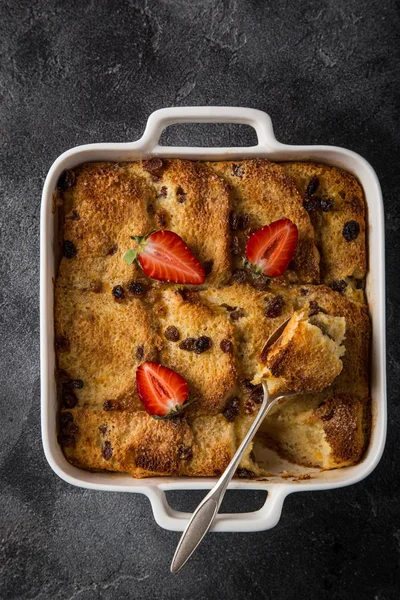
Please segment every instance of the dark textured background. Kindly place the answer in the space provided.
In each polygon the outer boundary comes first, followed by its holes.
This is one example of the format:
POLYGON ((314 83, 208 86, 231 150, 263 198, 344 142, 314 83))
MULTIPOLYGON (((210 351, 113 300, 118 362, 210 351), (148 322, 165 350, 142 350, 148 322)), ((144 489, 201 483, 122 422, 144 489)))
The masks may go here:
MULTIPOLYGON (((0 598, 48 599, 147 598, 152 599, 349 598, 381 600, 400 598, 399 400, 400 367, 397 325, 400 299, 398 286, 399 240, 399 106, 400 66, 399 5, 392 0, 308 0, 301 2, 224 1, 208 0, 90 1, 3 0, 0 7, 1 286, 1 409, 0 598), (39 424, 39 210, 42 182, 54 158, 71 146, 90 142, 135 140, 142 134, 147 116, 160 106, 189 105, 243 105, 270 112, 278 140, 301 144, 324 143, 348 147, 366 157, 376 169, 384 189, 387 228, 389 424, 388 444, 380 465, 368 479, 354 487, 330 492, 295 494, 286 500, 280 524, 272 531, 254 534, 211 534, 179 576, 169 575, 169 563, 180 534, 163 531, 155 523, 146 497, 86 491, 66 485, 49 469, 42 451, 39 424)), ((167 138, 206 144, 227 140, 234 144, 250 140, 246 131, 208 127, 197 127, 189 136, 183 128, 167 138)), ((227 503, 232 511, 259 505, 262 499, 257 493, 231 493, 227 503)), ((177 508, 194 508, 201 495, 180 493, 171 498, 177 508)))

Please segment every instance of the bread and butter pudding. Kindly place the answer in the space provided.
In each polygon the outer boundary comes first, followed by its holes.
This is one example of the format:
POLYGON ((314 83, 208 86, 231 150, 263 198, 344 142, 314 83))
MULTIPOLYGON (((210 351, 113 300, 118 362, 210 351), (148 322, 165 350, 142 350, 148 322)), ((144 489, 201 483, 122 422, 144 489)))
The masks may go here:
MULTIPOLYGON (((161 475, 213 476, 223 472, 247 431, 262 400, 261 377, 265 377, 274 392, 292 389, 302 394, 275 408, 264 422, 258 439, 294 464, 329 469, 358 463, 369 440, 369 407, 368 364, 370 325, 363 289, 366 271, 365 208, 362 189, 353 175, 333 167, 310 163, 275 163, 257 159, 229 162, 200 162, 157 158, 125 163, 87 163, 63 174, 55 194, 60 213, 60 240, 62 256, 55 285, 55 330, 60 404, 59 441, 69 462, 84 469, 127 472, 136 477, 161 475), (261 354, 269 335, 289 317, 290 323, 267 357, 261 354), (263 269, 272 256, 279 266, 277 271, 263 269), (283 237, 294 253, 282 251, 283 237)), ((265 474, 249 445, 237 475, 250 478, 265 474)))

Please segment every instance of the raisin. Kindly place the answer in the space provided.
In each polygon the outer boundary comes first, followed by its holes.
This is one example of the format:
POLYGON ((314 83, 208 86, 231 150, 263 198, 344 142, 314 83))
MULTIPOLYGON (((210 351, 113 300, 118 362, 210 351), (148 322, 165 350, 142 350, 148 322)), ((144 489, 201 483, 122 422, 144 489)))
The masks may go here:
POLYGON ((64 370, 58 370, 57 373, 57 377, 59 382, 64 385, 65 384, 69 384, 72 379, 68 373, 64 370))
POLYGON ((224 308, 229 312, 231 312, 235 310, 235 307, 233 307, 225 303, 222 303, 220 306, 224 308))
POLYGON ((347 285, 346 281, 342 279, 343 280, 338 280, 331 283, 330 285, 331 289, 332 289, 337 292, 342 292, 346 289, 347 285))
POLYGON ((74 408, 78 403, 78 399, 77 397, 72 391, 68 390, 63 390, 63 395, 62 393, 63 399, 63 403, 66 408, 74 408))
POLYGON ((110 460, 112 456, 113 452, 112 446, 110 441, 105 441, 104 444, 102 451, 102 455, 105 460, 110 460))
POLYGON ((236 256, 240 255, 241 251, 240 249, 239 240, 236 235, 232 237, 231 251, 234 256, 236 256))
POLYGON ((69 340, 65 337, 64 336, 60 336, 56 338, 55 343, 55 348, 61 352, 66 352, 70 350, 70 344, 69 340))
POLYGON ((158 227, 161 228, 165 227, 167 223, 167 216, 165 212, 161 211, 157 213, 156 213, 155 217, 156 221, 158 227))
POLYGON ((72 381, 68 384, 70 388, 75 389, 81 389, 84 387, 84 383, 83 380, 79 379, 74 379, 76 380, 70 380, 72 381))
POLYGON ((240 308, 235 310, 230 313, 230 318, 234 321, 236 321, 245 316, 245 313, 243 309, 240 308))
POLYGON ((247 281, 247 275, 246 271, 241 269, 236 269, 238 270, 235 270, 232 276, 232 278, 236 283, 241 284, 242 284, 247 281))
POLYGON ((264 393, 263 388, 261 385, 257 385, 252 391, 250 395, 250 399, 254 401, 257 404, 261 404, 263 400, 264 396, 264 393))
POLYGON ((237 164, 233 164, 232 167, 232 175, 233 175, 239 178, 242 178, 244 174, 244 169, 243 165, 237 164))
POLYGON ((178 452, 178 456, 180 460, 191 460, 193 457, 193 451, 192 447, 191 447, 183 444, 179 445, 177 450, 178 452))
POLYGON ((309 212, 322 209, 321 208, 321 198, 316 196, 314 196, 310 198, 303 201, 303 207, 309 212))
POLYGON ((300 294, 304 296, 308 295, 309 294, 309 290, 308 290, 305 288, 300 288, 300 294))
POLYGON ((91 292, 92 292, 97 294, 102 292, 103 290, 103 286, 102 282, 98 280, 95 280, 91 282, 89 287, 91 292))
POLYGON ((156 196, 158 197, 156 198, 164 198, 168 195, 167 194, 168 191, 166 186, 162 186, 157 192, 156 196))
POLYGON ((77 251, 75 246, 72 241, 66 240, 63 243, 63 256, 66 258, 70 259, 75 257, 77 253, 77 251))
POLYGON ((252 479, 256 476, 254 472, 245 468, 238 468, 236 471, 237 476, 240 478, 245 478, 252 479))
POLYGON ((345 241, 351 241, 355 240, 358 236, 360 232, 360 226, 358 222, 354 220, 352 220, 345 223, 343 229, 342 233, 344 238, 347 240, 345 241))
POLYGON ((106 411, 119 410, 120 407, 118 402, 114 400, 106 400, 103 405, 103 409, 106 411))
POLYGON ((320 308, 318 304, 315 300, 311 300, 309 303, 309 316, 313 316, 319 313, 319 308, 320 308))
POLYGON ((77 435, 75 434, 79 433, 79 427, 75 424, 70 424, 67 429, 67 433, 70 434, 77 435))
POLYGON ((150 159, 142 160, 142 165, 143 169, 152 174, 156 173, 162 169, 163 167, 163 161, 159 158, 154 157, 150 159))
POLYGON ((179 344, 179 348, 185 350, 189 351, 193 351, 195 348, 196 340, 195 338, 191 338, 189 337, 184 340, 179 344))
POLYGON ((195 342, 195 346, 194 350, 195 354, 200 354, 208 350, 212 346, 212 342, 210 338, 206 336, 200 336, 195 342))
POLYGON ((179 203, 183 203, 186 202, 187 198, 187 193, 179 186, 176 191, 177 200, 179 203))
POLYGON ((112 255, 116 254, 116 253, 118 250, 118 246, 116 243, 115 245, 111 247, 107 254, 108 256, 112 256, 112 255))
POLYGON ((58 436, 58 443, 63 446, 66 447, 74 447, 75 445, 75 438, 73 435, 67 434, 62 434, 58 436))
POLYGON ((65 170, 58 179, 57 186, 59 188, 63 191, 66 191, 75 184, 75 173, 71 170, 65 170))
POLYGON ((98 429, 99 429, 100 433, 104 436, 106 434, 107 430, 108 429, 107 424, 102 424, 104 425, 100 425, 98 429))
POLYGON ((71 424, 73 421, 73 415, 69 412, 65 412, 61 414, 60 419, 60 423, 62 428, 64 428, 71 424))
POLYGON ((314 195, 316 192, 319 186, 319 180, 317 176, 313 176, 309 182, 306 188, 305 193, 305 197, 308 198, 314 195))
POLYGON ((166 339, 173 342, 177 342, 179 340, 180 336, 178 329, 174 326, 168 326, 165 330, 164 334, 166 339))
POLYGON ((235 397, 230 400, 229 401, 223 412, 223 414, 225 418, 228 422, 233 422, 238 415, 240 411, 240 401, 238 397, 235 397))
POLYGON ((244 390, 248 391, 248 392, 253 390, 254 389, 254 385, 250 382, 250 380, 246 378, 242 378, 240 381, 241 384, 244 389, 244 390))
POLYGON ((131 281, 128 287, 128 292, 130 295, 139 296, 143 295, 145 291, 145 287, 142 283, 135 281, 131 281))
POLYGON ((234 231, 235 231, 238 229, 238 225, 239 219, 237 214, 233 211, 231 211, 229 217, 229 221, 230 229, 234 231))
POLYGON ((250 218, 248 214, 244 214, 240 216, 238 222, 238 226, 237 228, 242 231, 246 229, 248 227, 250 218))
POLYGON ((120 300, 124 299, 125 295, 125 293, 123 287, 119 285, 115 286, 114 286, 112 290, 112 294, 116 300, 120 300))
POLYGON ((333 210, 334 206, 334 200, 330 198, 326 197, 323 197, 321 200, 321 208, 323 212, 329 212, 333 210))
POLYGON ((275 318, 279 317, 282 313, 285 303, 283 297, 278 295, 268 301, 265 308, 264 313, 265 317, 271 318, 275 318))
POLYGON ((139 345, 136 350, 136 357, 139 361, 143 360, 144 356, 144 347, 143 345, 139 345))
POLYGON ((259 276, 254 278, 253 284, 255 288, 259 291, 265 291, 269 288, 270 282, 270 280, 266 277, 261 275, 259 276))
POLYGON ((214 261, 212 260, 210 260, 203 263, 203 267, 205 274, 205 275, 209 275, 211 272, 213 267, 214 261))
POLYGON ((231 341, 227 339, 223 339, 220 344, 220 346, 221 350, 225 353, 232 353, 233 351, 233 345, 231 341))
POLYGON ((73 210, 71 216, 70 215, 69 220, 76 221, 80 220, 80 216, 78 212, 75 210, 73 210))
POLYGON ((253 401, 249 400, 245 402, 244 408, 244 412, 249 415, 253 413, 255 410, 255 405, 253 401))

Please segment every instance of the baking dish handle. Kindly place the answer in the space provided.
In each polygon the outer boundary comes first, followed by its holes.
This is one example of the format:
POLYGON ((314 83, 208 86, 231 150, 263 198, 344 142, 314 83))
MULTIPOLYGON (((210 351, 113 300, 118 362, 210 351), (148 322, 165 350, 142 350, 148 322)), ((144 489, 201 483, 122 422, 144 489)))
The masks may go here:
MULTIPOLYGON (((288 492, 281 489, 273 488, 267 492, 269 493, 262 508, 256 511, 244 513, 219 513, 215 519, 210 531, 215 532, 253 532, 267 530, 273 528, 278 522, 281 515, 283 503, 288 492)), ((186 527, 192 515, 188 513, 174 510, 168 503, 165 491, 159 488, 152 488, 146 491, 146 493, 152 505, 153 514, 156 521, 161 527, 167 530, 183 532, 186 527)))
MULTIPOLYGON (((158 110, 154 112, 149 116, 144 134, 140 140, 140 144, 144 151, 156 155, 162 155, 178 149, 159 145, 159 141, 164 129, 171 125, 182 123, 228 123, 249 125, 255 129, 258 140, 257 145, 251 148, 261 151, 269 151, 278 149, 282 146, 275 138, 270 116, 265 112, 255 109, 239 107, 200 107, 171 107, 158 110)), ((211 151, 215 151, 216 147, 210 148, 196 147, 196 154, 201 155, 209 155, 211 151)), ((232 151, 237 151, 238 147, 233 147, 232 151)), ((178 150, 181 152, 182 146, 178 150)))

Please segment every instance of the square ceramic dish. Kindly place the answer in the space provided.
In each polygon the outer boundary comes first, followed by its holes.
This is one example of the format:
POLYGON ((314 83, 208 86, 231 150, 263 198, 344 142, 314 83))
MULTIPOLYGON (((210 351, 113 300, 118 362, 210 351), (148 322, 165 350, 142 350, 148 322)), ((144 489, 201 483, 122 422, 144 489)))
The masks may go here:
POLYGON ((368 245, 369 263, 366 292, 372 324, 372 340, 370 374, 372 406, 372 432, 369 447, 361 462, 354 466, 325 472, 298 467, 285 462, 256 447, 257 460, 265 462, 274 475, 266 481, 235 480, 230 483, 229 489, 263 490, 268 492, 266 502, 259 511, 235 514, 219 514, 214 522, 212 531, 229 532, 261 531, 274 527, 279 520, 285 497, 292 492, 333 489, 353 484, 365 478, 375 468, 383 452, 386 434, 386 382, 384 226, 383 205, 380 185, 374 170, 360 155, 343 148, 327 146, 294 146, 282 144, 275 139, 270 116, 255 109, 224 107, 177 107, 158 110, 150 115, 143 137, 136 142, 83 145, 69 150, 58 157, 48 172, 43 189, 41 212, 41 273, 40 277, 41 327, 41 419, 43 444, 46 457, 53 470, 68 483, 88 489, 141 493, 149 498, 157 524, 166 529, 183 532, 191 515, 172 509, 168 504, 165 492, 169 490, 210 489, 216 481, 212 478, 186 478, 160 477, 137 480, 128 475, 111 473, 92 473, 75 467, 67 462, 57 441, 57 400, 56 391, 53 312, 53 286, 58 262, 57 217, 53 204, 53 197, 59 175, 65 170, 89 161, 128 161, 155 156, 183 158, 197 160, 228 160, 255 157, 279 161, 299 160, 321 162, 348 170, 358 178, 364 189, 368 213, 368 245), (233 123, 250 125, 255 129, 259 143, 255 146, 242 148, 168 147, 159 145, 160 136, 168 125, 187 122, 200 123, 233 123), (285 468, 296 476, 289 479, 279 476, 285 468), (299 480, 298 475, 310 472, 312 478, 299 480))

